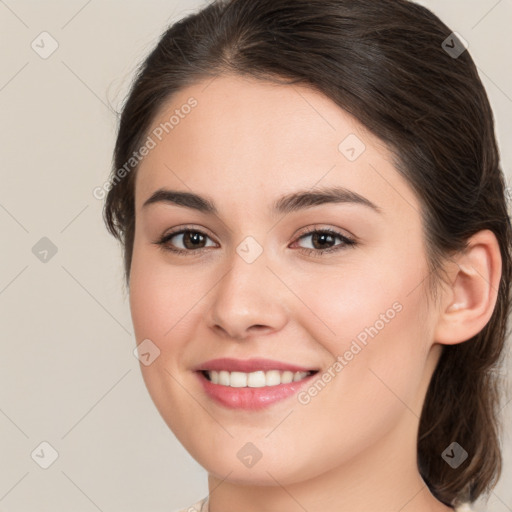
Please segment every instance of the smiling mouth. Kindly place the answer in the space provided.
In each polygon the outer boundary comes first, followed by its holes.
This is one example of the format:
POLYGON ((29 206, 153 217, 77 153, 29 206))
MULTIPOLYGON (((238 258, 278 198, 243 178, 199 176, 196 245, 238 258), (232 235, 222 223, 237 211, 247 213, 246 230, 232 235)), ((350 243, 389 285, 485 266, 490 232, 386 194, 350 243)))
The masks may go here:
POLYGON ((285 371, 276 370, 262 371, 256 371, 248 373, 244 372, 222 370, 218 371, 212 370, 201 370, 200 372, 209 382, 222 386, 236 388, 246 388, 244 387, 254 388, 271 387, 294 382, 298 382, 316 373, 316 370, 310 371, 299 371, 295 372, 287 370, 285 371))

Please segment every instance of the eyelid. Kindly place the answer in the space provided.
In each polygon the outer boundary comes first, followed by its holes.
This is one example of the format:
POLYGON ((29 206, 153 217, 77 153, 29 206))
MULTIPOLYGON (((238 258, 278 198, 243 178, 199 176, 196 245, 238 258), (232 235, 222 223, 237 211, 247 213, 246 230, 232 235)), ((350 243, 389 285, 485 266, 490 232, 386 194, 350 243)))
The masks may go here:
POLYGON ((297 239, 303 236, 313 233, 317 231, 322 231, 331 232, 339 236, 342 236, 355 242, 359 239, 351 233, 344 229, 323 224, 314 224, 301 229, 298 234, 293 237, 297 239))
POLYGON ((192 225, 181 225, 173 228, 163 234, 160 238, 166 238, 170 236, 180 234, 185 231, 198 232, 202 233, 210 238, 215 241, 215 238, 208 229, 202 226, 192 225))

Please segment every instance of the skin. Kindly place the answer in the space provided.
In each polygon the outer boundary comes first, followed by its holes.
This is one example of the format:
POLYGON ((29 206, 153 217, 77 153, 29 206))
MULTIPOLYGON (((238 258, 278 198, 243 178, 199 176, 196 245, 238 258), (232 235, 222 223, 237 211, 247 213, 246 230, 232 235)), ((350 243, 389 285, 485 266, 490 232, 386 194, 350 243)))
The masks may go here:
MULTIPOLYGON (((147 388, 161 416, 190 454, 209 472, 210 512, 346 511, 415 512, 451 510, 432 495, 417 470, 416 451, 419 419, 427 388, 444 344, 464 342, 482 329, 489 320, 496 301, 502 262, 494 234, 484 230, 473 237, 468 251, 447 263, 448 278, 437 304, 428 302, 425 287, 428 274, 418 198, 394 167, 390 151, 361 124, 320 93, 304 86, 290 86, 226 75, 182 89, 159 111, 151 128, 157 127, 193 95, 199 104, 144 158, 136 174, 136 226, 130 284, 130 305, 137 343, 149 338, 161 352, 151 365, 140 366, 147 388), (350 348, 351 342, 397 302, 403 307, 306 406, 294 396, 260 411, 231 410, 215 403, 205 395, 192 367, 216 357, 275 359, 325 371, 350 348), (337 185, 353 190, 379 206, 380 213, 360 204, 328 203, 282 215, 272 213, 269 206, 285 193, 337 185), (174 254, 153 243, 162 235, 185 224, 206 234, 205 249, 186 255, 174 254), (160 187, 192 192, 209 198, 218 207, 218 216, 164 202, 141 206, 160 187), (332 228, 358 243, 317 257, 302 253, 300 248, 315 248, 312 236, 300 237, 312 228, 332 228), (367 147, 358 159, 350 162, 337 147, 349 134, 355 134, 367 147), (249 235, 264 249, 261 255, 249 265, 235 249, 249 235), (263 454, 251 469, 242 464, 236 453, 249 441, 263 454)), ((183 249, 184 238, 180 234, 167 243, 183 249)), ((334 237, 325 247, 340 246, 342 242, 334 237)))

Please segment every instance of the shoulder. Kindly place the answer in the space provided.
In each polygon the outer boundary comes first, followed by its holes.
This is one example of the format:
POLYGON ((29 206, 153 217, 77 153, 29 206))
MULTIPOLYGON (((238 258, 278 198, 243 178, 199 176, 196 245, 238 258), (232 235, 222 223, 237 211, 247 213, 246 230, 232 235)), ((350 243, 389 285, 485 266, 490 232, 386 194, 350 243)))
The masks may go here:
MULTIPOLYGON (((207 497, 198 501, 194 504, 186 508, 181 509, 173 511, 174 512, 208 512, 207 502, 208 498, 207 497)), ((464 512, 466 511, 461 511, 464 512)))
POLYGON ((471 504, 469 502, 467 503, 463 503, 456 507, 455 508, 455 512, 474 512, 472 506, 471 508, 471 504))

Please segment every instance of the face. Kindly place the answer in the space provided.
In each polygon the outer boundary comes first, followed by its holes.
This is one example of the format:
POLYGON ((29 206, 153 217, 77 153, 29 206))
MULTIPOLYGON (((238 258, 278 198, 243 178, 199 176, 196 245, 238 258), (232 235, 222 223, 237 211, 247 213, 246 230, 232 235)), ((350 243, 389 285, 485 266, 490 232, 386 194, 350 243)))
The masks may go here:
POLYGON ((306 87, 280 85, 233 76, 223 76, 182 89, 160 110, 149 132, 149 149, 136 174, 136 225, 130 284, 130 305, 137 343, 145 341, 149 354, 141 369, 147 388, 163 419, 188 451, 211 474, 241 482, 284 484, 303 481, 361 459, 370 447, 378 454, 414 453, 418 420, 429 380, 441 348, 431 340, 436 313, 428 308, 425 287, 428 273, 418 199, 394 167, 390 151, 353 118, 323 95, 306 87), (162 189, 187 195, 153 194, 162 189))

